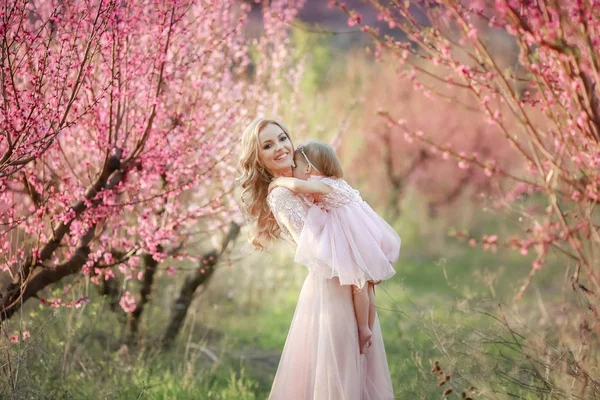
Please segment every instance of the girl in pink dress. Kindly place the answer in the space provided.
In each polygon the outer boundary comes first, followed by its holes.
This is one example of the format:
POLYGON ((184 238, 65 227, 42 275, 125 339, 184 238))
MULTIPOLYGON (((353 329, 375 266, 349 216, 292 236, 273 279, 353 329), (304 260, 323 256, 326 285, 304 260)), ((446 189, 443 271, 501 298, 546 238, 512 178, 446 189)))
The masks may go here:
POLYGON ((374 290, 374 284, 392 277, 395 273, 392 264, 398 259, 401 241, 395 230, 373 211, 369 205, 363 201, 359 193, 344 181, 341 165, 332 147, 320 141, 311 141, 297 148, 294 155, 295 166, 294 177, 280 177, 271 182, 271 189, 277 186, 286 188, 295 193, 309 195, 313 201, 298 239, 295 261, 324 276, 329 279, 337 277, 341 285, 352 285, 354 309, 357 320, 360 348, 363 355, 372 343, 372 334, 376 312, 374 290))

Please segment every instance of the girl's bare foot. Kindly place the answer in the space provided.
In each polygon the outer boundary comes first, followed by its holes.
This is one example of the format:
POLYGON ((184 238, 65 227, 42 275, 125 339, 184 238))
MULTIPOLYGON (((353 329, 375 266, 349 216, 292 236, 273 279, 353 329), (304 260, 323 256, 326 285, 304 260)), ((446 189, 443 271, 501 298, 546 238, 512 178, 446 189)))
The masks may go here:
POLYGON ((359 346, 360 352, 361 354, 365 354, 367 350, 372 344, 372 332, 367 325, 366 327, 360 328, 359 329, 358 334, 359 332, 359 346))

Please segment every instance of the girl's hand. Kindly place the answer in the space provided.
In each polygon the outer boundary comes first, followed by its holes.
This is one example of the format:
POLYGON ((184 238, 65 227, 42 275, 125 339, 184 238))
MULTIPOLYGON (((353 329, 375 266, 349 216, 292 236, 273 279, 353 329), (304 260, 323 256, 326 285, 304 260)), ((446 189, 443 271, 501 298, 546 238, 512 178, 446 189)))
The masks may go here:
POLYGON ((280 178, 275 178, 269 185, 268 190, 269 194, 274 188, 278 186, 277 180, 280 178))

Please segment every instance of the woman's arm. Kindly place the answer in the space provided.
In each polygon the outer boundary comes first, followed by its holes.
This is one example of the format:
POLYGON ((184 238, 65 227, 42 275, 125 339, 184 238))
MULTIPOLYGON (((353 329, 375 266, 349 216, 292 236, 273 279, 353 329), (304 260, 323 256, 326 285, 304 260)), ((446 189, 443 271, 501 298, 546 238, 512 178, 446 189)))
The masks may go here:
POLYGON ((332 188, 326 184, 318 180, 303 180, 295 178, 287 177, 279 177, 274 180, 271 184, 272 187, 278 186, 286 188, 290 190, 295 193, 327 194, 331 192, 332 188))
POLYGON ((269 207, 282 231, 284 237, 296 244, 304 223, 305 218, 308 205, 290 190, 282 187, 275 190, 273 194, 269 198, 269 207))
POLYGON ((296 244, 298 243, 301 227, 297 226, 298 222, 294 223, 292 216, 287 213, 283 210, 280 210, 277 214, 277 220, 280 225, 281 226, 285 227, 291 236, 293 240, 296 244))

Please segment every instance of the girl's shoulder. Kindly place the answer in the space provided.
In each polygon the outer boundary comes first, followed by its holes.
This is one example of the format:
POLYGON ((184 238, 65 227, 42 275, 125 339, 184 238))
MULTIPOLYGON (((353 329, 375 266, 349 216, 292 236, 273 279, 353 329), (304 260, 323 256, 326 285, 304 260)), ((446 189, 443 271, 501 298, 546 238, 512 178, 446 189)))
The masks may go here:
POLYGON ((323 196, 323 202, 330 207, 334 208, 343 205, 357 201, 362 201, 362 199, 359 192, 353 188, 342 178, 330 177, 318 177, 318 179, 332 188, 332 192, 323 196))
POLYGON ((335 189, 343 187, 349 185, 341 178, 333 177, 317 176, 313 176, 308 179, 311 180, 318 180, 322 182, 335 189))

